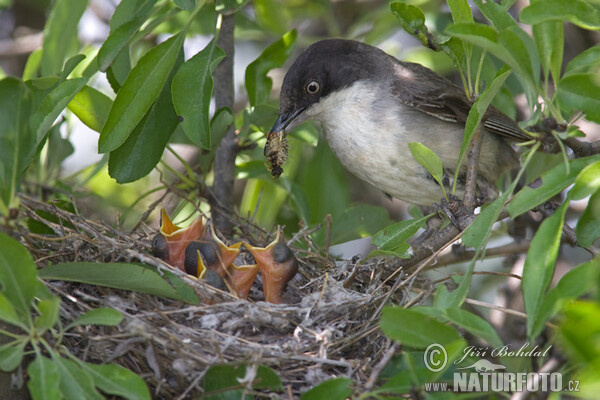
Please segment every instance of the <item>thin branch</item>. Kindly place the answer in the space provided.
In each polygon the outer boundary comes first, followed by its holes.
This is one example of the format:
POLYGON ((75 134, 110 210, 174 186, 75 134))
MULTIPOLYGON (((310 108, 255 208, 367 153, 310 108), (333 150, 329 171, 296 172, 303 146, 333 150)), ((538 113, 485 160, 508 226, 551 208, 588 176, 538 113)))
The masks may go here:
POLYGON ((477 167, 479 159, 482 141, 481 133, 481 129, 479 126, 475 132, 469 145, 467 153, 468 161, 466 176, 466 183, 463 200, 463 205, 469 210, 474 210, 476 201, 477 173, 477 167))
POLYGON ((590 142, 581 141, 576 138, 572 137, 567 139, 563 141, 571 148, 577 157, 584 157, 593 155, 600 154, 600 141, 590 142))

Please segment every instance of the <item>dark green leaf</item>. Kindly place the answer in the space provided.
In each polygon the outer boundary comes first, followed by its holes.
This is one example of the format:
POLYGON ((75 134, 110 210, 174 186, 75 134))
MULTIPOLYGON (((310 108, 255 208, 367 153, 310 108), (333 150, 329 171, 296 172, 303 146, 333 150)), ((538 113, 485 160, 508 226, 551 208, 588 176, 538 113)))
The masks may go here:
POLYGON ((538 230, 532 239, 525 263, 522 277, 523 297, 527 314, 527 331, 530 338, 537 318, 542 300, 546 290, 554 274, 556 259, 560 245, 560 241, 563 227, 565 214, 568 207, 569 201, 567 200, 558 208, 552 216, 543 221, 538 230))
POLYGON ((413 310, 396 307, 386 307, 383 311, 380 324, 383 331, 389 338, 402 342, 402 344, 418 348, 425 348, 434 343, 445 344, 461 339, 461 337, 456 330, 445 324, 441 323, 430 317, 413 310))
POLYGON ((430 39, 428 30, 425 24, 425 17, 422 11, 417 7, 413 5, 410 5, 400 1, 395 1, 390 4, 391 11, 394 14, 404 30, 417 38, 424 47, 429 47, 430 43, 430 39))
POLYGON ((0 370, 7 372, 11 371, 18 367, 21 362, 23 358, 25 345, 28 343, 25 341, 21 341, 15 344, 9 343, 0 346, 0 370))
POLYGON ((584 212, 578 221, 576 231, 578 244, 583 247, 590 247, 596 239, 600 236, 600 191, 597 191, 589 200, 588 204, 584 212))
POLYGON ((491 203, 483 207, 480 213, 472 223, 466 229, 462 236, 462 240, 465 246, 477 249, 483 249, 489 238, 494 224, 497 220, 512 191, 507 190, 498 198, 491 203))
POLYGON ((534 189, 529 187, 526 187, 519 191, 508 205, 507 210, 512 218, 514 218, 531 209, 543 203, 560 192, 573 183, 575 179, 582 169, 591 163, 600 160, 600 155, 596 155, 588 157, 582 158, 569 161, 569 168, 563 163, 553 168, 541 176, 542 184, 534 189))
POLYGON ((431 150, 424 145, 420 143, 416 142, 407 143, 413 157, 429 172, 443 189, 443 167, 441 159, 431 150))
POLYGON ((75 95, 68 105, 68 109, 72 112, 86 125, 91 129, 97 132, 101 132, 103 126, 104 126, 112 105, 112 100, 107 96, 101 92, 91 87, 86 85, 79 91, 75 95))
POLYGON ((74 78, 66 81, 62 83, 44 97, 40 105, 31 117, 30 122, 31 128, 35 133, 38 142, 40 142, 48 131, 54 122, 80 90, 87 84, 87 78, 74 78))
POLYGON ((67 57, 70 50, 69 44, 78 35, 78 22, 87 7, 88 1, 84 0, 55 0, 44 29, 43 50, 41 62, 41 71, 42 75, 50 75, 59 73, 63 68, 64 61, 67 57))
POLYGON ((429 215, 421 218, 401 221, 385 228, 376 233, 373 238, 373 244, 384 251, 392 251, 402 245, 418 231, 429 218, 429 215))
POLYGON ((53 298, 41 300, 37 305, 39 312, 39 316, 35 320, 35 325, 38 330, 42 332, 50 328, 55 325, 58 320, 58 316, 60 304, 60 299, 57 297, 53 297, 53 298))
POLYGON ((260 56, 247 67, 245 75, 245 81, 250 103, 253 106, 259 105, 267 101, 272 87, 272 79, 266 75, 272 69, 281 67, 291 54, 296 40, 297 34, 296 29, 284 34, 282 38, 271 44, 262 52, 260 56))
POLYGON ((494 28, 500 30, 518 26, 516 22, 508 11, 508 6, 499 4, 496 2, 484 2, 481 0, 474 0, 473 2, 475 3, 481 12, 494 28))
POLYGON ((213 88, 212 71, 226 55, 225 52, 216 46, 216 39, 213 39, 205 48, 183 64, 176 73, 172 83, 172 92, 173 104, 178 115, 182 119, 181 123, 185 133, 191 141, 205 149, 211 149, 210 118, 209 111, 213 88))
POLYGON ((34 400, 54 400, 59 399, 62 397, 59 389, 60 379, 59 371, 57 365, 52 361, 44 356, 40 355, 29 365, 27 371, 29 378, 27 385, 30 393, 34 400))
POLYGON ((114 364, 109 364, 97 365, 89 363, 83 363, 82 367, 93 380, 95 385, 104 392, 113 395, 117 395, 129 400, 136 400, 151 399, 150 391, 142 378, 131 371, 121 366, 114 364))
POLYGON ((94 382, 90 375, 75 362, 64 358, 57 354, 53 354, 52 360, 56 366, 60 377, 60 390, 64 398, 71 399, 83 399, 102 400, 104 399, 94 387, 94 382))
POLYGON ((83 325, 92 325, 115 326, 121 323, 123 319, 123 315, 118 311, 114 309, 108 308, 96 308, 88 311, 82 315, 77 318, 68 325, 66 329, 76 326, 83 325))
POLYGON ((67 80, 68 77, 73 71, 86 57, 84 54, 77 54, 66 61, 63 69, 59 83, 60 84, 67 80))
POLYGON ((108 166, 110 176, 120 183, 126 183, 134 181, 143 177, 150 173, 160 160, 165 148, 179 121, 173 106, 171 95, 171 83, 177 67, 183 63, 183 52, 179 57, 157 100, 122 145, 110 153, 108 166))
POLYGON ((351 387, 353 383, 352 379, 340 377, 341 378, 336 378, 325 381, 314 387, 301 395, 301 400, 320 400, 324 399, 333 400, 345 400, 351 397, 352 391, 351 387))
POLYGON ((561 0, 543 0, 545 1, 533 2, 522 10, 520 14, 520 20, 527 24, 535 24, 548 21, 558 21, 562 22, 567 21, 586 29, 600 29, 600 11, 589 3, 583 0, 571 0, 567 1, 561 0))
MULTIPOLYGON (((216 144, 220 142, 233 122, 233 116, 229 108, 221 108, 215 112, 211 121, 210 130, 211 138, 211 142, 216 144)), ((210 152, 203 152, 199 160, 200 170, 203 174, 209 171, 215 156, 218 145, 212 145, 210 152)), ((263 162, 261 163, 263 171, 265 170, 263 162)))
POLYGON ((5 234, 0 232, 0 289, 13 306, 20 320, 27 320, 26 316, 30 314, 30 308, 36 291, 36 287, 39 283, 36 276, 36 267, 30 254, 20 243, 5 234))
POLYGON ((147 112, 160 93, 174 65, 181 48, 184 35, 179 33, 152 49, 142 57, 130 73, 112 105, 109 115, 100 135, 99 144, 99 151, 103 153, 112 151, 122 145, 147 112))
POLYGON ((44 279, 53 280, 51 279, 72 281, 93 284, 121 289, 138 291, 181 301, 191 304, 199 304, 199 300, 193 289, 187 285, 173 273, 165 270, 161 271, 164 277, 160 276, 154 269, 142 265, 119 263, 74 262, 52 265, 39 271, 39 276, 44 279))
POLYGON ((121 51, 106 72, 106 77, 111 87, 116 94, 126 81, 127 77, 131 71, 132 67, 130 52, 128 49, 123 49, 125 50, 121 51))
POLYGON ((120 53, 125 50, 126 46, 144 23, 146 22, 156 0, 139 0, 135 1, 124 1, 121 3, 129 3, 118 6, 111 22, 111 31, 108 37, 104 42, 98 53, 98 64, 100 71, 104 72, 109 68, 120 53), (121 12, 120 7, 127 8, 132 7, 128 16, 121 12))
POLYGON ((560 104, 564 107, 566 111, 583 111, 588 119, 594 122, 600 123, 600 75, 597 73, 582 73, 578 74, 571 74, 565 77, 558 82, 558 99, 560 104))
POLYGON ((597 280, 600 275, 600 259, 595 259, 576 267, 565 274, 560 280, 555 287, 550 290, 543 300, 532 332, 532 337, 537 337, 544 327, 544 324, 558 312, 563 307, 566 302, 579 297, 591 291, 597 284, 597 280))
POLYGON ((184 10, 192 10, 195 6, 196 1, 194 0, 174 0, 174 2, 177 6, 178 7, 184 10))
MULTIPOLYGON (((540 56, 542 67, 547 78, 551 71, 554 81, 559 81, 561 71, 564 47, 564 34, 562 21, 549 21, 533 25, 532 30, 540 56)), ((539 1, 546 1, 544 0, 536 0, 539 1)))
MULTIPOLYGON (((239 399, 242 394, 242 389, 240 389, 240 380, 247 377, 247 368, 253 368, 249 366, 243 366, 217 365, 210 368, 204 376, 202 385, 207 396, 206 398, 213 400, 232 400, 239 399), (214 391, 220 394, 209 394, 214 391)), ((255 389, 265 389, 273 391, 279 391, 282 387, 280 379, 273 369, 260 365, 256 367, 256 372, 252 379, 251 387, 255 389)))

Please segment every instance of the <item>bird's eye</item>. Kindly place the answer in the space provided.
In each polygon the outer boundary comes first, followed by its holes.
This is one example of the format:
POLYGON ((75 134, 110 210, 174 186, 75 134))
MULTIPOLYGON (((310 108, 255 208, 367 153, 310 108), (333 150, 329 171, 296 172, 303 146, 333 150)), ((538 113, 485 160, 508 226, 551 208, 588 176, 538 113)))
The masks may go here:
POLYGON ((306 87, 306 89, 307 93, 312 94, 316 94, 320 89, 320 84, 316 81, 311 81, 306 87))

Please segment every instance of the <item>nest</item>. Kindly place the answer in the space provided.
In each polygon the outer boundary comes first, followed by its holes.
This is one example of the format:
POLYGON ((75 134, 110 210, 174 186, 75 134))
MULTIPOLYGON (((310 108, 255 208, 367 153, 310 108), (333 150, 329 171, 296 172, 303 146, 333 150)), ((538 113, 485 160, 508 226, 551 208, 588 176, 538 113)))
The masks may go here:
MULTIPOLYGON (((273 368, 281 378, 284 390, 276 394, 262 393, 267 396, 294 398, 323 380, 343 376, 353 379, 360 391, 373 388, 382 369, 393 355, 395 347, 379 328, 378 322, 382 307, 386 304, 402 304, 408 301, 406 287, 386 284, 384 261, 350 262, 333 261, 317 250, 306 232, 300 232, 289 242, 300 263, 300 271, 290 283, 290 290, 300 295, 300 303, 277 305, 264 302, 259 277, 246 301, 213 288, 174 269, 170 269, 195 289, 204 304, 193 306, 147 294, 78 283, 59 281, 46 282, 49 288, 62 298, 61 318, 69 322, 91 308, 108 307, 120 310, 125 320, 117 327, 87 326, 68 333, 62 341, 70 352, 85 361, 99 363, 112 362, 125 366, 144 378, 156 398, 185 398, 203 395, 202 380, 210 366, 227 364, 252 366, 263 365, 273 368)), ((140 223, 134 231, 125 233, 105 224, 89 220, 79 214, 28 198, 22 198, 22 210, 27 217, 50 227, 55 234, 42 235, 21 231, 22 241, 28 248, 40 268, 53 263, 77 261, 114 262, 140 262, 154 266, 159 270, 170 267, 150 255, 150 241, 155 232, 140 223)), ((263 244, 270 238, 262 233, 262 237, 244 237, 249 243, 263 244)))

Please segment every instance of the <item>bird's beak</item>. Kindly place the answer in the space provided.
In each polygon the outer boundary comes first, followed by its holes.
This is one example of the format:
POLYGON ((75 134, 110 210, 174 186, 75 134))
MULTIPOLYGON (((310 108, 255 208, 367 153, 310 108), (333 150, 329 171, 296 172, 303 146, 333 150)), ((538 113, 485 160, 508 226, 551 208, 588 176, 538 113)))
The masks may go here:
POLYGON ((306 108, 302 108, 289 112, 280 113, 269 134, 269 136, 274 133, 278 133, 282 131, 290 132, 292 130, 298 125, 303 122, 304 122, 304 118, 298 117, 303 113, 306 108))
POLYGON ((179 227, 172 222, 164 209, 161 209, 161 226, 158 234, 153 243, 153 253, 158 257, 162 259, 171 265, 185 271, 185 250, 189 243, 201 237, 203 233, 204 229, 201 216, 198 216, 188 227, 184 228, 179 227))
POLYGON ((231 264, 228 271, 233 288, 239 297, 243 299, 247 299, 250 290, 254 282, 259 269, 257 265, 248 265, 236 266, 235 264, 231 264))
POLYGON ((247 245, 248 249, 253 255, 261 272, 263 279, 263 289, 266 301, 273 303, 283 303, 283 294, 287 284, 294 276, 298 269, 298 263, 293 253, 283 241, 283 235, 279 229, 276 239, 265 248, 259 248, 247 245))
MULTIPOLYGON (((243 242, 239 242, 229 246, 222 242, 216 234, 213 226, 211 223, 210 230, 210 237, 205 240, 210 240, 214 242, 217 246, 219 251, 217 253, 219 257, 218 263, 213 266, 208 266, 217 272, 222 278, 226 276, 228 267, 231 266, 239 254, 242 243, 243 242)), ((208 237, 208 232, 206 232, 204 237, 208 237)))
POLYGON ((196 250, 197 262, 197 278, 206 280, 208 284, 220 290, 226 291, 226 286, 221 276, 220 276, 214 271, 207 269, 204 263, 203 258, 199 250, 196 250))

